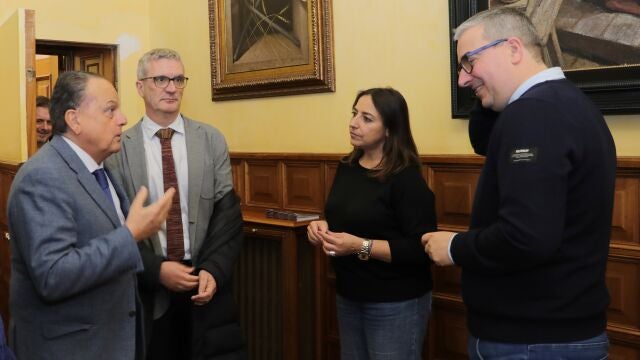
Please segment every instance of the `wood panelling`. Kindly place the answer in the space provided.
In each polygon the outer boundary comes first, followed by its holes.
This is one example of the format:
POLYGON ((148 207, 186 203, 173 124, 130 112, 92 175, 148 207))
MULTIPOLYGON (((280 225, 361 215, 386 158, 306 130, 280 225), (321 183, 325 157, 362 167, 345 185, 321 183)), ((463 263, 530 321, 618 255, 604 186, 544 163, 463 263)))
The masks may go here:
POLYGON ((9 243, 10 239, 8 227, 3 224, 0 227, 0 281, 0 299, 2 299, 0 306, 0 314, 4 322, 5 330, 7 330, 10 319, 9 302, 10 276, 10 245, 9 243))
MULTIPOLYGON (((331 267, 325 254, 320 248, 316 248, 313 261, 314 265, 314 295, 313 299, 314 303, 315 338, 316 340, 315 359, 319 360, 329 358, 327 354, 327 339, 328 333, 327 329, 333 326, 332 321, 336 319, 328 314, 335 314, 335 309, 331 310, 326 308, 328 302, 327 300, 329 295, 328 284, 326 280, 326 275, 331 267)), ((306 234, 303 236, 303 240, 308 241, 306 234)), ((302 325, 310 328, 309 324, 302 325)))
MULTIPOLYGON (((304 227, 306 223, 295 223, 269 219, 255 220, 263 216, 265 208, 301 210, 321 213, 341 155, 329 154, 283 154, 231 153, 231 161, 235 188, 242 200, 243 213, 248 216, 246 225, 247 243, 240 260, 237 277, 242 284, 244 300, 241 313, 243 324, 251 332, 252 352, 262 354, 258 358, 309 359, 338 359, 339 349, 335 305, 335 278, 323 253, 308 244, 304 227), (263 289, 264 284, 277 289, 263 289)), ((619 158, 609 263, 607 271, 607 283, 611 296, 608 331, 611 342, 611 359, 640 359, 640 158, 619 158)), ((440 229, 463 231, 467 228, 476 184, 484 160, 477 156, 422 156, 423 174, 436 196, 436 208, 440 229)), ((460 297, 460 268, 434 268, 433 312, 429 327, 428 346, 424 351, 428 359, 466 359, 466 327, 464 306, 460 297)), ((0 313, 8 319, 8 241, 0 239, 0 313)), ((10 185, 18 166, 0 164, 0 231, 6 229, 6 203, 10 185)))
POLYGON ((339 359, 340 350, 339 341, 339 327, 336 315, 337 314, 336 305, 336 282, 335 275, 328 259, 326 259, 327 269, 323 280, 326 284, 326 293, 324 309, 327 312, 325 316, 327 320, 326 336, 327 356, 325 359, 329 360, 332 359, 339 359))
POLYGON ((452 298, 461 299, 461 285, 460 281, 461 271, 460 267, 436 267, 432 267, 433 275, 433 284, 434 282, 433 293, 433 297, 452 298))
MULTIPOLYGON (((609 262, 607 272, 607 283, 611 296, 608 331, 611 342, 611 359, 640 359, 640 158, 618 158, 616 187, 609 262)), ((244 176, 246 183, 233 182, 248 196, 242 207, 248 209, 267 202, 287 208, 294 203, 296 209, 310 209, 322 213, 324 201, 330 190, 341 155, 321 154, 245 154, 231 154, 235 170, 234 175, 241 173, 242 163, 247 172, 244 176), (252 189, 253 184, 258 184, 257 178, 270 186, 259 185, 259 191, 252 189), (292 201, 290 195, 284 200, 281 195, 296 193, 297 199, 292 201), (248 173, 253 170, 260 175, 252 178, 248 173), (312 180, 312 176, 318 176, 319 181, 312 180), (318 197, 313 192, 325 195, 318 197)), ((422 156, 424 178, 436 196, 436 209, 439 230, 464 231, 468 225, 477 182, 483 163, 483 158, 476 156, 422 156)), ((425 359, 465 359, 467 335, 465 313, 460 293, 460 269, 456 267, 441 268, 434 267, 433 311, 429 327, 428 345, 425 351, 425 359)), ((326 303, 320 307, 321 317, 316 316, 316 328, 324 345, 319 359, 335 359, 339 357, 338 329, 335 314, 335 278, 326 262, 324 271, 316 261, 316 270, 325 274, 316 274, 316 280, 324 283, 324 296, 319 297, 326 303)))
POLYGON ((327 198, 331 189, 331 186, 333 183, 339 162, 335 161, 337 162, 329 162, 325 163, 324 192, 325 196, 325 200, 327 198))
POLYGON ((4 320, 5 330, 8 326, 10 320, 9 303, 10 271, 10 240, 7 215, 6 211, 8 203, 8 197, 11 185, 19 166, 15 164, 0 163, 0 314, 4 320))
POLYGON ((111 45, 87 45, 85 48, 81 47, 71 48, 74 50, 68 49, 73 52, 74 69, 99 74, 112 82, 116 88, 118 88, 115 63, 117 47, 111 45))
POLYGON ((233 180, 233 187, 237 194, 240 198, 241 203, 245 204, 244 184, 245 180, 244 167, 244 162, 239 159, 231 159, 231 165, 233 180))
POLYGON ((86 56, 80 56, 76 57, 75 61, 77 62, 76 67, 84 70, 82 71, 98 74, 102 74, 104 71, 103 61, 104 62, 102 54, 93 54, 86 56))
POLYGON ((618 345, 613 339, 610 343, 609 354, 609 360, 640 360, 640 350, 637 348, 631 347, 627 345, 618 345))
POLYGON ((253 359, 270 359, 275 360, 283 358, 283 319, 282 270, 281 233, 274 234, 268 230, 252 228, 245 228, 245 241, 247 245, 243 248, 236 265, 234 289, 238 305, 239 319, 247 340, 249 356, 253 359))
POLYGON ((462 359, 467 359, 467 333, 465 313, 464 307, 461 302, 451 302, 439 300, 434 298, 428 337, 430 345, 427 348, 428 359, 451 360, 462 359))
POLYGON ((638 218, 640 218, 640 190, 640 178, 620 177, 616 179, 613 217, 612 220, 612 230, 611 241, 615 244, 625 244, 640 247, 640 235, 638 218))
POLYGON ((306 227, 308 223, 266 218, 263 211, 244 210, 243 214, 245 239, 245 244, 236 266, 234 289, 239 308, 239 318, 247 340, 250 360, 272 360, 319 359, 323 358, 323 338, 315 325, 318 321, 318 316, 323 314, 321 296, 323 284, 317 284, 317 271, 325 271, 324 265, 316 263, 324 262, 326 257, 320 250, 309 243, 306 238, 306 227))
POLYGON ((640 295, 640 260, 637 258, 629 258, 614 256, 610 255, 606 273, 606 280, 611 300, 608 312, 608 318, 609 324, 615 328, 628 330, 640 333, 640 319, 639 315, 640 295))
POLYGON ((37 54, 36 57, 36 95, 41 96, 51 97, 51 93, 59 75, 58 62, 58 56, 41 55, 37 54))
POLYGON ((48 75, 41 75, 36 77, 36 95, 39 96, 44 96, 49 98, 51 97, 52 87, 52 78, 51 74, 46 74, 48 75))
POLYGON ((284 177, 284 186, 283 191, 284 199, 283 206, 288 209, 315 212, 322 212, 324 205, 324 199, 322 190, 323 168, 321 162, 300 162, 286 161, 283 163, 284 177))
POLYGON ((276 153, 272 154, 254 153, 231 153, 231 161, 234 180, 234 188, 240 196, 243 209, 262 211, 268 208, 282 209, 314 213, 322 213, 324 208, 324 202, 330 189, 340 156, 331 154, 286 154, 276 153))
POLYGON ((244 191, 246 204, 250 206, 268 208, 281 208, 283 203, 282 198, 283 188, 281 163, 277 161, 265 161, 247 160, 245 163, 245 187, 244 191))
POLYGON ((470 219, 471 212, 477 181, 479 177, 482 162, 480 157, 466 156, 468 157, 461 157, 461 163, 452 163, 445 158, 440 157, 426 158, 422 157, 424 166, 423 170, 429 186, 436 195, 436 213, 438 221, 438 225, 441 230, 458 231, 462 231, 466 229, 470 219))
POLYGON ((6 210, 7 210, 8 198, 11 185, 20 165, 4 163, 0 163, 0 224, 8 226, 6 210))

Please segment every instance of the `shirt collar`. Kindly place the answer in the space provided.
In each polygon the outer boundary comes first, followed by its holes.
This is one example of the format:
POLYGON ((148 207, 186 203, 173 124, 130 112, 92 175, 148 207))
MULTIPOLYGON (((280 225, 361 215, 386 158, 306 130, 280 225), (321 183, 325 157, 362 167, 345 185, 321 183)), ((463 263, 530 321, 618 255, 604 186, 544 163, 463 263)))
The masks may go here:
POLYGON ((509 100, 509 104, 521 97, 525 92, 535 85, 544 82, 554 80, 564 79, 565 77, 560 67, 553 67, 544 70, 536 74, 528 79, 520 85, 512 95, 509 100))
POLYGON ((93 173, 96 169, 103 168, 103 164, 97 164, 95 160, 84 150, 70 139, 63 135, 62 137, 66 142, 79 157, 83 163, 90 173, 93 173))
MULTIPOLYGON (((163 128, 152 120, 145 114, 143 117, 141 127, 142 125, 143 135, 149 139, 153 139, 153 138, 158 130, 163 128)), ((184 135, 185 131, 184 130, 184 121, 180 113, 176 118, 168 127, 172 129, 176 132, 184 135)))

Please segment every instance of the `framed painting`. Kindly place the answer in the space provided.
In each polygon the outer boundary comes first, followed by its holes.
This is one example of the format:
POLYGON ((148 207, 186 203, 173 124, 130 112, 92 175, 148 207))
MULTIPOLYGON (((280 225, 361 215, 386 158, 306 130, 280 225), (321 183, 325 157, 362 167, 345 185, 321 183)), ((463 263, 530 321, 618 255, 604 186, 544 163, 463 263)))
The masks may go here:
POLYGON ((210 45, 212 97, 213 101, 335 91, 331 0, 209 0, 210 45))
POLYGON ((628 2, 631 6, 613 6, 622 3, 597 0, 449 0, 449 9, 451 33, 450 63, 452 98, 452 117, 457 118, 467 118, 474 101, 474 95, 472 90, 457 87, 457 62, 456 45, 453 41, 453 30, 464 21, 476 13, 493 7, 508 6, 516 7, 525 12, 531 19, 539 33, 543 46, 545 60, 549 65, 562 67, 566 77, 579 86, 605 114, 633 114, 640 113, 640 6, 633 7, 634 0, 628 2))

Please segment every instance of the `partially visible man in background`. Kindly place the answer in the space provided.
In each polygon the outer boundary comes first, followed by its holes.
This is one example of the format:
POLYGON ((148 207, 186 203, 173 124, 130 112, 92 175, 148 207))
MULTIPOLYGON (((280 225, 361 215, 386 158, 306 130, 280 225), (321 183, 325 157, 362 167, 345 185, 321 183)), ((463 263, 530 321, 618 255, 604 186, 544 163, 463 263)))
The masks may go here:
POLYGON ((52 134, 52 122, 50 116, 49 109, 50 103, 50 99, 44 96, 37 96, 36 101, 36 126, 37 144, 38 148, 42 147, 50 138, 52 134))

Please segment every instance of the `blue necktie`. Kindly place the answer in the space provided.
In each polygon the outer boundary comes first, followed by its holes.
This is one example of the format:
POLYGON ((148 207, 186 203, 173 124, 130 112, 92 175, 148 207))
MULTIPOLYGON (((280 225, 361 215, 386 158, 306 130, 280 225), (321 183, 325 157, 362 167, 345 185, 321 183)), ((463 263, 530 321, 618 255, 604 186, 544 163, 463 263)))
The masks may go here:
POLYGON ((93 172, 93 174, 102 190, 107 198, 111 204, 115 207, 109 187, 107 176, 103 168, 99 168, 93 172))

